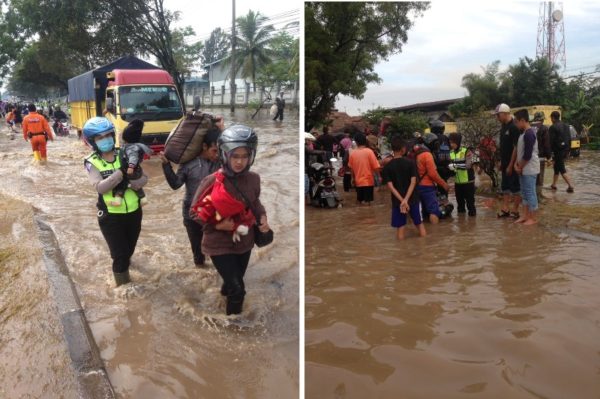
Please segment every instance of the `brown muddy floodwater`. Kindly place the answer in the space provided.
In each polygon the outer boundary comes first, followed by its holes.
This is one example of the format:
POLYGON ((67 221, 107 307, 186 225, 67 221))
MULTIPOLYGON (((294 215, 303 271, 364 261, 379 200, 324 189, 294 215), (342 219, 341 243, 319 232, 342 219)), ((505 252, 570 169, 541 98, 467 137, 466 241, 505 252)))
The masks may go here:
MULTIPOLYGON (((377 192, 373 207, 354 206, 355 192, 345 193, 345 207, 338 209, 324 210, 306 207, 306 398, 499 398, 600 398, 600 249, 598 243, 553 233, 543 226, 520 226, 496 218, 489 199, 477 197, 478 213, 475 219, 460 215, 435 226, 427 225, 428 237, 418 239, 411 224, 404 242, 398 242, 390 225, 390 200, 388 191, 377 192)), ((583 152, 581 159, 568 162, 567 166, 575 180, 576 194, 545 192, 558 201, 587 204, 600 200, 600 153, 583 152)))
MULTIPOLYGON (((299 300, 298 131, 298 118, 288 113, 283 123, 275 123, 266 115, 253 122, 242 109, 232 117, 225 113, 226 125, 237 122, 255 126, 259 139, 258 153, 253 169, 261 175, 262 184, 261 199, 265 205, 276 238, 273 245, 253 251, 246 279, 247 296, 243 314, 239 317, 225 317, 223 300, 219 294, 220 278, 212 266, 207 270, 195 269, 181 214, 181 203, 185 189, 174 191, 166 184, 158 158, 144 161, 143 167, 150 180, 145 189, 150 203, 145 207, 141 234, 130 270, 134 287, 113 289, 110 254, 96 222, 95 209, 96 195, 89 183, 83 165, 83 158, 90 152, 73 135, 49 143, 47 167, 32 165, 29 144, 20 139, 9 141, 3 131, 0 140, 0 193, 34 207, 51 226, 55 233, 118 398, 289 398, 299 396, 299 300)), ((27 303, 28 299, 13 291, 9 301, 27 303)), ((26 367, 27 363, 14 360, 14 367, 26 367)), ((67 384, 62 396, 69 397, 67 384)), ((51 301, 50 294, 41 300, 51 301)), ((0 204, 0 210, 6 210, 5 204, 0 204)), ((23 260, 22 270, 28 266, 23 260)))

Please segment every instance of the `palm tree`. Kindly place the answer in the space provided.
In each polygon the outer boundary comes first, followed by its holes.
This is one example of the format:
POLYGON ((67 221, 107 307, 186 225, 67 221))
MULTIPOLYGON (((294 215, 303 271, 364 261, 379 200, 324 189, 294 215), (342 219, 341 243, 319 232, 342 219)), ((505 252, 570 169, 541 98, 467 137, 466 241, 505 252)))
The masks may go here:
POLYGON ((271 52, 268 46, 274 29, 273 25, 264 25, 267 19, 258 12, 250 10, 246 16, 239 17, 236 19, 238 27, 238 34, 236 35, 237 47, 236 51, 237 53, 236 60, 237 68, 241 68, 241 74, 243 78, 252 78, 253 87, 253 91, 257 91, 255 82, 257 70, 271 62, 271 52))

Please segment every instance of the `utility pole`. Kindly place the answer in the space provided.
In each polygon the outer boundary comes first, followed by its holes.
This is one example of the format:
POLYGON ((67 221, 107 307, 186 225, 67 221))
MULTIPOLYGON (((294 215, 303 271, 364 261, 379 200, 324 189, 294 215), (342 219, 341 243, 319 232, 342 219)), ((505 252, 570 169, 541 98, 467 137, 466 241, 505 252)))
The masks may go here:
POLYGON ((230 112, 233 113, 235 112, 235 90, 236 68, 235 54, 236 44, 236 28, 235 5, 235 0, 232 0, 232 37, 231 42, 232 46, 231 55, 231 65, 230 88, 231 93, 230 106, 230 112))

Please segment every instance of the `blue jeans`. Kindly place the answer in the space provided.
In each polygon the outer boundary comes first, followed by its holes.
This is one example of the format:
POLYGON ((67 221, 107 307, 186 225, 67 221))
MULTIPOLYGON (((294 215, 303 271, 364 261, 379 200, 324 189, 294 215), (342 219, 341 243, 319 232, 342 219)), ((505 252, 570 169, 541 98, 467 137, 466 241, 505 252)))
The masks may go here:
POLYGON ((536 181, 537 175, 521 175, 519 178, 520 182, 521 194, 524 205, 527 205, 530 211, 536 211, 538 208, 538 203, 536 191, 536 181))

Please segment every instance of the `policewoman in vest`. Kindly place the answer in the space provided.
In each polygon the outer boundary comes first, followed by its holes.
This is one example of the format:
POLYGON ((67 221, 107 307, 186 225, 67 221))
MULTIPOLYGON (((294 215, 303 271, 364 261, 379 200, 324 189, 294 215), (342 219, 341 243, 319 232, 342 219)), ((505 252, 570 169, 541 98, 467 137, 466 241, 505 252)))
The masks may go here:
POLYGON ((475 174, 472 166, 473 162, 473 152, 466 147, 461 146, 462 136, 458 133, 449 133, 450 153, 450 163, 448 168, 455 173, 455 192, 457 203, 457 213, 465 213, 467 208, 469 216, 476 216, 475 199, 475 174))
POLYGON ((119 154, 120 149, 115 148, 115 133, 113 124, 107 119, 103 117, 93 117, 84 124, 83 131, 84 137, 95 151, 83 160, 85 167, 88 172, 90 181, 98 193, 97 212, 100 229, 108 245, 113 262, 112 267, 115 280, 117 286, 130 282, 129 269, 130 259, 135 250, 136 244, 141 230, 142 212, 138 195, 132 190, 142 188, 147 183, 148 179, 144 174, 140 179, 130 181, 130 188, 126 189, 120 206, 111 205, 114 195, 113 189, 124 179, 119 154))

